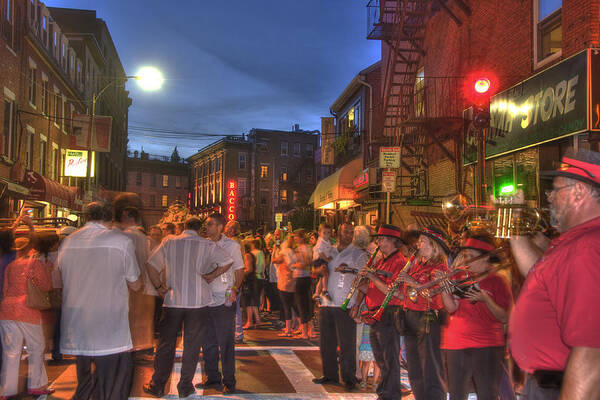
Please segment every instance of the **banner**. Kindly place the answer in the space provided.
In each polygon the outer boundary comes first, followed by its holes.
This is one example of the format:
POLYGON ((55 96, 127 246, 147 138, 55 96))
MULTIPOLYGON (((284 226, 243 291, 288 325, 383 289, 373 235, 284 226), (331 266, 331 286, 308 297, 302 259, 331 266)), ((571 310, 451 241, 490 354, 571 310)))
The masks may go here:
MULTIPOLYGON (((65 156, 64 175, 74 177, 87 177, 87 166, 88 156, 87 151, 83 150, 75 150, 67 149, 65 156)), ((92 158, 91 172, 91 176, 94 177, 94 162, 92 158)))
POLYGON ((333 145, 335 134, 334 117, 321 117, 321 165, 334 165, 334 149, 333 145))
MULTIPOLYGON (((111 135, 112 125, 112 116, 107 116, 95 115, 94 120, 94 129, 92 150, 98 152, 110 152, 111 135)), ((74 114, 72 124, 72 135, 69 136, 71 149, 84 150, 88 150, 88 143, 90 131, 91 116, 86 114, 74 114)))

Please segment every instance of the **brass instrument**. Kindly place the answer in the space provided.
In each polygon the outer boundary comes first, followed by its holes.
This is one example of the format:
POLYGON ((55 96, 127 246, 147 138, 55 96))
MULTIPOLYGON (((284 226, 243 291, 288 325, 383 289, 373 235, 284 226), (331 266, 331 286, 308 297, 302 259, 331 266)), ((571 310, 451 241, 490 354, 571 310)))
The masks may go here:
POLYGON ((494 207, 482 205, 478 206, 468 205, 465 196, 458 195, 453 198, 443 202, 442 207, 443 214, 453 223, 463 223, 468 230, 472 231, 483 230, 500 239, 508 239, 514 235, 522 235, 546 229, 548 225, 545 221, 542 215, 543 209, 533 208, 528 207, 524 204, 514 204, 514 196, 500 196, 497 201, 494 207))
POLYGON ((429 289, 437 285, 442 285, 452 277, 461 272, 465 272, 469 264, 473 262, 505 250, 506 246, 500 246, 492 251, 469 259, 463 262, 462 265, 455 268, 445 273, 441 276, 426 283, 415 287, 411 287, 407 289, 407 296, 412 302, 416 302, 419 295, 429 298, 433 297, 434 295, 429 289))
POLYGON ((370 257, 366 264, 357 275, 354 279, 352 283, 351 287, 345 299, 341 305, 340 308, 345 311, 347 310, 347 307, 352 297, 360 285, 361 282, 365 279, 367 274, 375 271, 372 265, 375 259, 377 254, 379 251, 379 247, 377 247, 370 257))

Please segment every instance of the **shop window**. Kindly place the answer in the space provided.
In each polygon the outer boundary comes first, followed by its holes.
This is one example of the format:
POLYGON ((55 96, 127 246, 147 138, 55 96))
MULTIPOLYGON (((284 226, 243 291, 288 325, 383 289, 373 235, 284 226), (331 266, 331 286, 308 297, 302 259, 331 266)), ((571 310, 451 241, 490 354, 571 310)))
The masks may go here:
POLYGON ((560 56, 562 52, 562 16, 561 14, 562 0, 537 0, 534 2, 535 32, 535 42, 536 63, 542 63, 537 66, 542 66, 545 62, 553 60, 560 56))
POLYGON ((519 189, 523 191, 525 199, 530 207, 534 207, 537 205, 539 192, 537 183, 538 169, 538 161, 539 157, 537 148, 533 148, 491 160, 487 165, 491 169, 491 173, 486 175, 491 177, 491 186, 492 192, 487 195, 493 194, 497 199, 501 196, 511 196, 515 191, 519 189))

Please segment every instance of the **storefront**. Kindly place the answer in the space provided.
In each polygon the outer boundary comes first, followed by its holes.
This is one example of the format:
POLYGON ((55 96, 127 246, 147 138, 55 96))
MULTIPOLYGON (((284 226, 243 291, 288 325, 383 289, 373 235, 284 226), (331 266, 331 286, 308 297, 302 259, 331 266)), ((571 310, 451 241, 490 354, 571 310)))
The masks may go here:
POLYGON ((353 182, 355 178, 362 170, 362 158, 357 158, 343 166, 332 174, 320 181, 309 199, 309 204, 312 204, 316 213, 316 218, 317 222, 327 222, 336 226, 343 222, 355 222, 356 209, 360 205, 355 201, 357 198, 357 193, 354 189, 353 182))
POLYGON ((27 171, 24 177, 23 186, 28 189, 29 195, 24 198, 24 206, 33 209, 35 217, 40 218, 54 218, 69 217, 71 214, 81 212, 83 203, 78 196, 79 191, 77 187, 65 186, 45 177, 34 171, 27 171))
MULTIPOLYGON (((492 97, 490 106, 491 126, 485 133, 485 138, 479 151, 476 135, 466 135, 464 153, 465 174, 473 176, 483 173, 484 177, 479 198, 486 202, 491 195, 498 196, 512 193, 517 189, 523 189, 527 203, 532 208, 546 205, 544 190, 549 188, 550 182, 539 179, 540 171, 554 169, 567 148, 586 148, 598 151, 598 140, 600 133, 600 54, 596 50, 588 49, 569 58, 492 97), (483 164, 478 162, 478 154, 485 154, 483 164)), ((477 198, 477 178, 466 193, 472 198, 477 198)))

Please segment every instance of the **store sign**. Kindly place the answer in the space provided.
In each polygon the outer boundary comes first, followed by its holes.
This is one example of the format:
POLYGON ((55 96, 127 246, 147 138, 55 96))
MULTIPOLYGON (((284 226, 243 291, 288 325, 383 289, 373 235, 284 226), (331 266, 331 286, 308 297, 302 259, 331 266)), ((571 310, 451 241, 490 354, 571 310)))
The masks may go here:
MULTIPOLYGON (((87 177, 87 172, 88 152, 84 150, 73 150, 67 149, 65 156, 64 175, 74 177, 87 177)), ((94 177, 94 163, 92 159, 91 172, 91 176, 94 177)))
MULTIPOLYGON (((72 133, 69 137, 70 143, 70 148, 75 149, 84 150, 88 149, 89 138, 91 130, 91 116, 84 114, 74 114, 72 124, 72 133)), ((94 118, 94 126, 92 150, 98 152, 110 152, 111 133, 112 125, 112 116, 106 116, 96 115, 94 118)))
POLYGON ((369 170, 368 168, 364 170, 361 173, 353 179, 353 187, 355 190, 359 190, 364 188, 369 185, 369 170))
MULTIPOLYGON (((588 101, 588 89, 591 79, 589 66, 593 59, 596 64, 598 55, 591 56, 593 51, 586 50, 559 63, 539 73, 511 88, 492 97, 490 105, 490 128, 487 133, 486 157, 494 156, 584 131, 590 128, 591 110, 588 101)), ((600 107, 598 113, 600 119, 600 107)))
POLYGON ((237 180, 229 180, 227 183, 227 196, 226 215, 227 221, 235 221, 236 217, 236 211, 237 189, 237 180))
POLYGON ((391 193, 395 192, 396 188, 396 171, 383 171, 382 174, 382 191, 387 193, 387 192, 391 193))
POLYGON ((401 147, 397 146, 395 147, 380 147, 380 157, 379 168, 400 168, 400 161, 401 147))
POLYGON ((281 213, 275 213, 275 222, 282 222, 283 220, 283 214, 281 213))
POLYGON ((334 117, 321 117, 321 165, 334 165, 334 149, 333 145, 335 133, 334 117))

